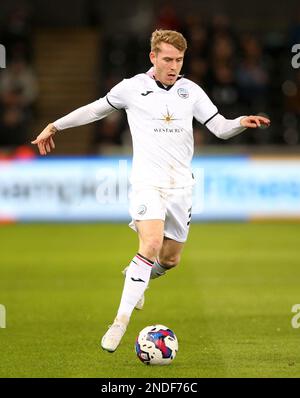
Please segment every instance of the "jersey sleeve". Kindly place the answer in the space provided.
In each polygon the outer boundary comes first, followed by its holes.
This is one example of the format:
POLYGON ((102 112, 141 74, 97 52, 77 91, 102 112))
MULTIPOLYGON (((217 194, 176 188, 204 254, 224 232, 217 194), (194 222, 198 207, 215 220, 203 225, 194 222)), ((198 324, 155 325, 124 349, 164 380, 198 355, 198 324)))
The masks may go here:
POLYGON ((65 116, 57 120, 53 123, 55 127, 59 130, 63 130, 69 128, 87 124, 101 119, 107 116, 111 113, 117 110, 123 109, 127 107, 127 100, 129 91, 128 88, 128 80, 124 79, 110 90, 106 96, 94 102, 84 106, 77 109, 65 116))
POLYGON ((213 103, 205 92, 198 86, 197 87, 197 95, 193 110, 193 115, 201 124, 205 125, 210 121, 218 114, 218 110, 217 108, 213 103))
POLYGON ((104 97, 98 100, 86 105, 79 108, 75 110, 63 117, 53 122, 54 126, 59 130, 62 130, 83 125, 88 124, 101 119, 116 111, 108 103, 104 97))
POLYGON ((128 79, 123 79, 122 81, 115 86, 107 93, 106 98, 106 99, 110 106, 118 110, 125 109, 128 107, 128 98, 130 90, 129 91, 128 84, 128 79))
POLYGON ((222 116, 223 115, 218 114, 207 123, 207 126, 210 131, 219 138, 224 139, 228 139, 237 135, 246 130, 246 128, 241 125, 241 119, 246 116, 241 116, 235 119, 227 119, 222 116))

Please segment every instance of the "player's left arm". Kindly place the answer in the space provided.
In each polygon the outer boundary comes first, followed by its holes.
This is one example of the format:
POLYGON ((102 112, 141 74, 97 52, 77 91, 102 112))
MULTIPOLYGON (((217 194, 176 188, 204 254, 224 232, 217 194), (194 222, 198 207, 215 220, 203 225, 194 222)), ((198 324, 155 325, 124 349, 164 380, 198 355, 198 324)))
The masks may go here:
POLYGON ((246 116, 242 116, 235 119, 226 119, 223 115, 217 114, 211 120, 210 119, 206 125, 210 131, 220 139, 228 139, 233 137, 241 133, 248 128, 255 128, 264 126, 267 127, 270 125, 270 120, 265 117, 257 115, 246 116))
POLYGON ((267 118, 259 115, 241 116, 234 119, 228 119, 221 115, 216 107, 201 87, 195 85, 194 88, 196 95, 196 100, 193 107, 193 116, 201 123, 206 126, 213 134, 222 139, 228 139, 241 133, 248 128, 255 128, 264 126, 267 127, 270 125, 270 120, 267 118))
POLYGON ((226 140, 239 134, 246 130, 248 128, 254 128, 263 126, 268 127, 271 123, 269 119, 263 116, 255 115, 237 117, 236 119, 227 119, 219 113, 217 108, 202 88, 194 84, 192 88, 194 91, 196 100, 193 107, 193 115, 196 119, 210 130, 216 137, 226 140))
POLYGON ((252 116, 247 116, 243 117, 240 121, 241 126, 248 128, 254 128, 264 126, 269 127, 270 123, 270 121, 268 118, 258 115, 250 115, 252 116))

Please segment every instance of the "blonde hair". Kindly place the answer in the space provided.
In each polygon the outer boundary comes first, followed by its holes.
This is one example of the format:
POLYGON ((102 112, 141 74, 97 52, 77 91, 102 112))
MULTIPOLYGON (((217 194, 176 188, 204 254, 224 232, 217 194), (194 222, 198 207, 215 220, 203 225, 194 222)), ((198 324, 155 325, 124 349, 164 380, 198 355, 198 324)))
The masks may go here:
POLYGON ((160 30, 156 30, 152 33, 151 40, 151 51, 156 53, 160 51, 160 45, 162 42, 167 43, 175 47, 177 50, 185 52, 187 48, 187 44, 186 40, 182 34, 176 31, 172 30, 166 30, 158 29, 160 30))

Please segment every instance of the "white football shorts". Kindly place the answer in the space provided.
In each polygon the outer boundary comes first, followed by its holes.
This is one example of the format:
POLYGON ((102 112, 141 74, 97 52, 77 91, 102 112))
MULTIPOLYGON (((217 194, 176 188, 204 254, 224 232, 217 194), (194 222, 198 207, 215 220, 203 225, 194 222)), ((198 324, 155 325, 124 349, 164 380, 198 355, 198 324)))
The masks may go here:
POLYGON ((134 221, 143 220, 159 219, 165 221, 164 228, 164 236, 179 242, 185 242, 187 239, 191 219, 193 186, 169 189, 143 186, 145 187, 133 187, 129 195, 129 200, 130 204, 129 209, 132 220, 129 225, 133 230, 137 231, 134 221))

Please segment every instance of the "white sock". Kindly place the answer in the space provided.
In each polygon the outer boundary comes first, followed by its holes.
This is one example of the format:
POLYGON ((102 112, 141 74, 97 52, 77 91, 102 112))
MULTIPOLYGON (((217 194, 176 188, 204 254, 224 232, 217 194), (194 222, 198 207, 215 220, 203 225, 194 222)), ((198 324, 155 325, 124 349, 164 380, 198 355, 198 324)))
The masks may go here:
POLYGON ((133 310, 138 301, 146 289, 148 285, 153 264, 153 262, 144 257, 137 253, 138 254, 134 257, 126 271, 126 276, 122 295, 120 304, 117 315, 117 319, 123 315, 130 317, 133 310))
POLYGON ((156 260, 153 265, 151 270, 151 274, 150 278, 153 279, 157 278, 165 274, 168 269, 158 262, 158 260, 156 260))

